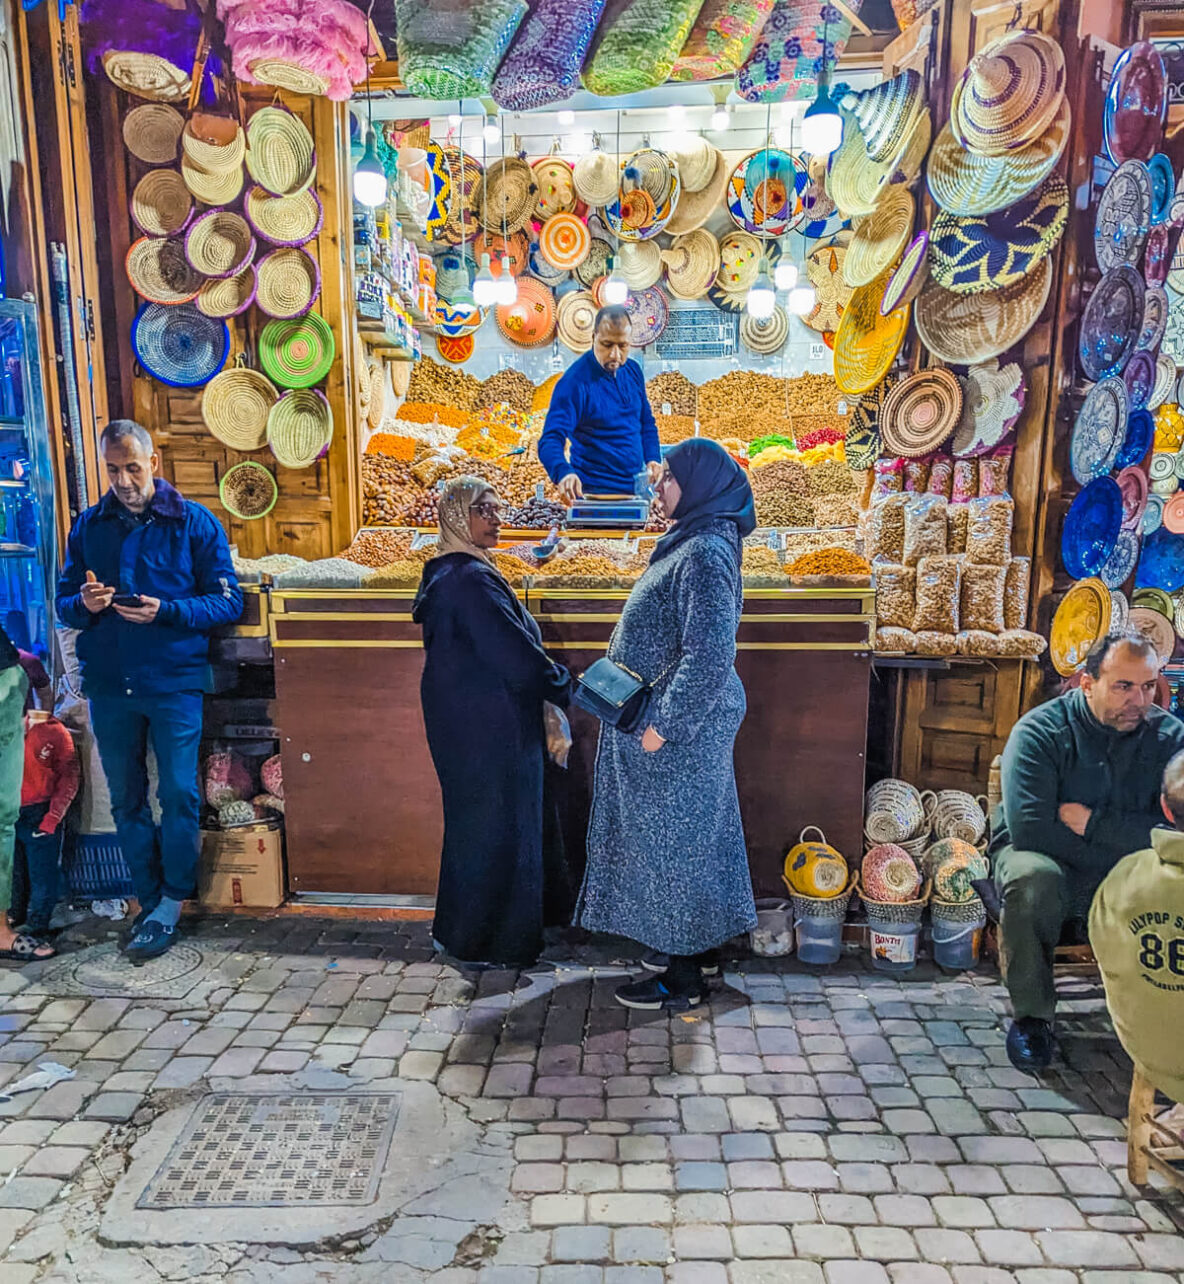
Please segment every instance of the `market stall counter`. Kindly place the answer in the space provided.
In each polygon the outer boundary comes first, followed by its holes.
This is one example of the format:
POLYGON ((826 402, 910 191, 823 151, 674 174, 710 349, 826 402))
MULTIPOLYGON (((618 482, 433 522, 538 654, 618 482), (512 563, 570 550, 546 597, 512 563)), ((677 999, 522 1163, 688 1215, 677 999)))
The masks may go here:
MULTIPOLYGON (((291 892, 426 897, 434 894, 442 834, 441 800, 422 722, 419 688, 423 659, 420 630, 411 620, 413 589, 272 590, 269 624, 275 659, 277 715, 282 734, 290 888, 291 892)), ((874 588, 862 586, 747 588, 738 638, 738 667, 750 706, 736 745, 736 773, 756 894, 777 894, 784 854, 806 824, 820 825, 829 841, 854 860, 861 851, 866 728, 874 626, 874 588)), ((627 595, 627 590, 534 586, 529 581, 518 593, 538 620, 549 652, 577 673, 604 652, 627 595)), ((573 749, 558 791, 567 855, 577 873, 582 868, 598 728, 592 716, 572 710, 573 749)))

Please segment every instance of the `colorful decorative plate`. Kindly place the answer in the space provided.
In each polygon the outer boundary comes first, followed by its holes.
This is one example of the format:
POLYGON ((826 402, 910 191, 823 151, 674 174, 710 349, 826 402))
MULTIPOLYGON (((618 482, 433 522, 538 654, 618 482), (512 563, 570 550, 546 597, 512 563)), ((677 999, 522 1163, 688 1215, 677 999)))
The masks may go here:
POLYGON ((1118 166, 1131 158, 1148 162, 1159 148, 1168 100, 1166 71, 1161 54, 1149 41, 1140 41, 1127 48, 1115 62, 1105 103, 1103 125, 1106 150, 1113 162, 1118 166))
POLYGON ((436 337, 437 349, 444 360, 452 364, 463 364, 473 355, 475 344, 475 336, 472 332, 455 336, 440 334, 436 337))
POLYGON ((1121 590, 1111 590, 1112 615, 1111 620, 1111 631, 1125 632, 1128 624, 1130 607, 1126 597, 1121 590))
POLYGON ((1160 286, 1166 281, 1171 260, 1171 238, 1172 230, 1167 223, 1153 227, 1149 232, 1144 250, 1143 261, 1143 274, 1148 286, 1160 286))
POLYGON ((549 342, 555 335, 556 317, 554 295, 541 282, 529 277, 519 277, 518 282, 518 297, 514 303, 496 306, 495 314, 498 330, 512 343, 523 348, 534 348, 549 342))
POLYGON ((743 230, 762 238, 777 237, 796 229, 805 217, 805 208, 798 182, 800 172, 794 157, 787 152, 774 148, 765 148, 747 155, 730 175, 726 196, 728 209, 734 223, 743 230))
MULTIPOLYGON (((1163 338, 1167 324, 1169 300, 1166 292, 1161 285, 1148 285, 1145 291, 1143 321, 1139 336, 1136 342, 1136 351, 1147 351, 1154 356, 1163 338)), ((1157 375, 1152 394, 1153 399, 1158 389, 1159 374, 1157 361, 1157 375)), ((1161 404, 1166 395, 1157 404, 1161 404)))
POLYGON ((1154 532, 1146 536, 1136 576, 1136 584, 1140 587, 1158 588, 1170 594, 1184 587, 1184 537, 1167 530, 1161 525, 1154 532))
POLYGON ((1177 241, 1171 257, 1167 275, 1163 283, 1171 290, 1178 294, 1184 294, 1184 237, 1180 237, 1177 241))
POLYGON ((1176 534, 1184 534, 1184 492, 1179 492, 1168 498, 1164 506, 1162 523, 1164 528, 1176 534))
POLYGON ((1153 454, 1149 466, 1149 476, 1152 482, 1175 479, 1175 453, 1164 450, 1156 450, 1153 454))
POLYGON ((1086 305, 1080 326, 1079 355, 1082 368, 1088 379, 1096 381, 1120 372, 1124 367, 1142 330, 1145 288, 1142 278, 1134 268, 1124 264, 1113 269, 1101 279, 1086 305))
POLYGON ((1149 352, 1136 350, 1129 358, 1123 372, 1122 377, 1127 389, 1130 409, 1136 410, 1145 408, 1154 385, 1156 370, 1155 360, 1149 352))
POLYGON ((835 235, 849 225, 826 190, 826 158, 819 157, 816 165, 809 153, 802 153, 797 159, 798 163, 797 184, 803 207, 803 220, 797 230, 805 239, 818 240, 835 235))
POLYGON ((452 173, 450 164, 442 146, 429 140, 424 146, 427 153, 428 190, 430 199, 425 228, 426 238, 430 241, 447 241, 446 230, 449 219, 453 196, 452 173))
POLYGON ((1129 402, 1125 437, 1120 450, 1114 462, 1114 468, 1122 469, 1141 464, 1152 444, 1154 435, 1154 421, 1150 412, 1144 409, 1129 409, 1129 402))
POLYGON ((1069 677, 1080 669, 1093 645, 1109 632, 1112 610, 1111 594, 1098 578, 1088 577, 1073 585, 1059 604, 1050 628, 1049 645, 1050 660, 1059 675, 1069 677))
POLYGON ((1161 589, 1143 587, 1134 589, 1130 605, 1158 612, 1166 619, 1171 620, 1175 613, 1175 604, 1172 597, 1161 589))
POLYGON ((1103 274, 1122 264, 1138 265, 1151 224, 1152 191, 1150 175, 1146 165, 1137 160, 1129 160, 1113 172, 1102 193, 1096 214, 1094 230, 1094 249, 1097 263, 1103 274))
POLYGON ((1074 477, 1082 486, 1110 472, 1121 449, 1126 431, 1128 411, 1128 394, 1122 378, 1112 377, 1098 382, 1090 389, 1075 420, 1070 443, 1070 464, 1074 477))
POLYGON ((1102 476, 1090 482, 1075 497, 1065 517, 1062 535, 1062 562, 1073 579, 1085 579, 1097 575, 1113 551, 1123 520, 1122 494, 1114 478, 1102 476))
POLYGON ((930 230, 929 253, 930 271, 935 282, 952 293, 960 295, 994 291, 1020 282, 1046 258, 1062 234, 1068 219, 1069 194, 1064 181, 1054 173, 1031 194, 1008 209, 980 217, 961 217, 942 212, 934 220, 930 230))
POLYGON ((482 254, 489 254, 491 259, 491 272, 497 278, 502 270, 500 261, 503 256, 508 257, 511 276, 519 277, 525 270, 529 262, 530 243, 525 233, 516 232, 504 237, 499 233, 493 233, 482 230, 476 236, 473 243, 473 254, 475 262, 480 264, 482 254))
POLYGON ((573 212, 579 200, 575 192, 572 166, 565 160, 556 156, 549 156, 531 162, 531 166, 537 191, 537 200, 534 212, 535 217, 545 221, 555 214, 573 212))
POLYGON ((1156 411, 1173 396, 1176 387, 1177 375, 1177 368, 1172 358, 1161 351, 1156 358, 1156 377, 1147 409, 1151 411, 1156 411))
POLYGON ((544 222, 539 232, 539 250, 542 256, 553 268, 563 271, 572 271, 579 267, 587 257, 591 248, 592 238, 586 223, 571 213, 561 212, 554 214, 544 222))
POLYGON ((1165 618, 1160 612, 1147 607, 1133 606, 1129 613, 1128 623, 1131 630, 1139 633, 1150 641, 1162 662, 1170 660, 1175 650, 1176 634, 1172 618, 1165 618))
POLYGON ((887 373, 900 350, 907 332, 911 307, 906 304, 885 317, 880 314, 880 305, 890 274, 886 273, 875 281, 854 291, 842 315, 836 335, 834 351, 834 374, 839 390, 850 395, 863 394, 880 382, 887 373))
POLYGON ((1142 534, 1148 536, 1161 527, 1163 509, 1166 501, 1162 496, 1155 494, 1149 494, 1141 523, 1142 534))
POLYGON ((999 444, 1018 420, 1026 398, 1026 387, 1020 366, 1013 362, 1000 368, 996 360, 969 368, 961 381, 964 395, 962 416, 951 442, 951 452, 958 457, 974 457, 985 453, 999 444))
POLYGON ((1151 182, 1151 223, 1156 226, 1167 221, 1175 191, 1176 181, 1171 162, 1168 156, 1162 152, 1157 152, 1147 164, 1151 182))
POLYGON ((631 318, 631 341, 634 347, 641 348, 653 344, 665 329, 669 314, 669 306, 664 292, 657 285, 646 289, 630 293, 626 306, 631 318))
POLYGON ((474 305, 465 303, 457 304, 438 299, 434 314, 434 322, 437 333, 454 337, 473 332, 479 329, 484 319, 484 314, 474 305))
POLYGON ((1140 467, 1132 465, 1124 468, 1119 472, 1116 479, 1122 494, 1124 514, 1123 527, 1129 529, 1139 529, 1147 505, 1148 495, 1148 483, 1146 475, 1140 467))
POLYGON ((1169 307, 1167 321, 1160 348, 1160 355, 1168 358, 1178 367, 1184 364, 1184 295, 1169 296, 1169 307))
POLYGON ((850 299, 852 291, 843 278, 842 269, 847 245, 835 242, 811 249, 806 255, 805 272, 808 281, 814 286, 816 297, 814 308, 802 319, 808 328, 825 333, 836 333, 843 312, 850 299))
POLYGON ((1139 538, 1135 531, 1125 526, 1120 531, 1113 550, 1110 556, 1099 572, 1098 576, 1109 590, 1120 589, 1132 575, 1139 559, 1139 538))
POLYGON ((644 148, 621 162, 622 186, 616 198, 604 208, 604 216, 609 228, 621 241, 647 241, 662 232, 673 215, 680 196, 681 188, 677 167, 666 154, 649 148, 644 148), (631 211, 635 205, 642 212, 638 215, 631 211), (624 183, 638 184, 627 189, 624 183))

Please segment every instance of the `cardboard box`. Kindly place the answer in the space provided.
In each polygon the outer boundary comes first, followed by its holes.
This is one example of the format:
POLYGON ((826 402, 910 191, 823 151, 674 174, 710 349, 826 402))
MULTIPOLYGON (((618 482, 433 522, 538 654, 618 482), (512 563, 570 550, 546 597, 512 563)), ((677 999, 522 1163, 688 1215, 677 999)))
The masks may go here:
POLYGON ((274 908, 282 904, 285 896, 282 850, 282 832, 277 824, 260 823, 223 831, 202 830, 202 852, 199 895, 200 903, 207 908, 247 907, 274 908))

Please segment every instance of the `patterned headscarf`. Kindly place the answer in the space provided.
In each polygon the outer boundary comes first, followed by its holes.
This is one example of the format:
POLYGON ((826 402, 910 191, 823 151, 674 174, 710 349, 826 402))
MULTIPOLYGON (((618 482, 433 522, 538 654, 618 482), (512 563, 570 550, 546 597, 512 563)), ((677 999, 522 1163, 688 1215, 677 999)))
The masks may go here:
POLYGON ((493 566, 489 553, 472 542, 470 526, 470 509, 485 494, 495 489, 486 480, 472 476, 461 476, 447 482, 439 499, 439 533, 437 543, 437 556, 453 553, 464 553, 481 559, 493 566))

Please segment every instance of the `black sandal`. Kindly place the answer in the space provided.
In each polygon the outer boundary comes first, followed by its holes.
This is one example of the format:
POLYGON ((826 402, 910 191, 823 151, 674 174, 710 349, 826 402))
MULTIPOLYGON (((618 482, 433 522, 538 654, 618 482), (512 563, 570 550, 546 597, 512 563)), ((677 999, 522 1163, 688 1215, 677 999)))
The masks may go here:
POLYGON ((11 948, 0 950, 0 960, 26 963, 49 960, 57 955, 57 951, 53 946, 26 933, 18 933, 11 948), (48 953, 38 954, 38 950, 48 950, 48 953))

